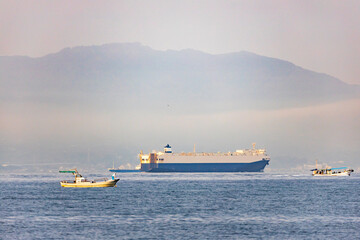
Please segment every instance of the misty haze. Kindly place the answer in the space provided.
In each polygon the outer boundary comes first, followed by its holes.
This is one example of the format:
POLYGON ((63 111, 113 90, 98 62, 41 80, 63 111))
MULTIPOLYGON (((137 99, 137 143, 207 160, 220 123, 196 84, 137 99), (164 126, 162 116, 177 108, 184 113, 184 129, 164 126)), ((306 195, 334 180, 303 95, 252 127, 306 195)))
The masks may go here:
POLYGON ((271 158, 269 170, 284 168, 308 170, 317 158, 323 165, 336 166, 345 164, 354 168, 360 168, 357 158, 359 154, 360 130, 360 86, 348 84, 327 74, 304 69, 294 63, 246 52, 237 52, 225 54, 211 54, 191 49, 179 51, 159 51, 137 43, 120 43, 95 46, 67 48, 56 53, 37 58, 16 56, 10 57, 0 57, 0 78, 1 114, 0 118, 1 144, 0 154, 1 170, 37 168, 42 169, 83 166, 106 169, 115 163, 115 167, 129 165, 133 167, 139 163, 137 154, 142 150, 148 152, 154 149, 161 150, 165 144, 170 143, 175 152, 191 152, 195 143, 198 152, 234 151, 238 149, 249 148, 254 141, 258 147, 266 148, 271 158))

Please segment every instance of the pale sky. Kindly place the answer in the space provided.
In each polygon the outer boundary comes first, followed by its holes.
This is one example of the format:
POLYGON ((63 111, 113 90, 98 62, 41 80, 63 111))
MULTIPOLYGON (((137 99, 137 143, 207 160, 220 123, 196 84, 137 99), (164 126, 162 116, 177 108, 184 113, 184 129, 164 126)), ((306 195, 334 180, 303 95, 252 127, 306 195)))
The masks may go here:
POLYGON ((0 0, 0 56, 15 55, 24 55, 36 57, 56 52, 66 47, 85 45, 98 45, 116 42, 139 42, 158 50, 177 50, 191 48, 214 54, 232 52, 245 50, 266 56, 283 59, 310 70, 326 73, 349 83, 360 84, 360 0, 301 0, 297 1, 287 0, 273 0, 215 1, 211 0, 203 1, 177 1, 163 0, 145 1, 131 0, 127 1, 47 0, 38 1, 32 0, 0 0))

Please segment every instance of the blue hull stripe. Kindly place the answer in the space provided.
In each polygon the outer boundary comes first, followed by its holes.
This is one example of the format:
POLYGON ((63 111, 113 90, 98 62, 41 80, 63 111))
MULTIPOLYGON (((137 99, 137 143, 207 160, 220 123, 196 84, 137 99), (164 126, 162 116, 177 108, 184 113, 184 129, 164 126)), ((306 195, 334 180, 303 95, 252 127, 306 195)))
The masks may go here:
POLYGON ((269 164, 269 160, 262 160, 257 162, 247 163, 168 163, 150 164, 141 164, 141 171, 152 172, 261 172, 264 170, 265 166, 269 164))

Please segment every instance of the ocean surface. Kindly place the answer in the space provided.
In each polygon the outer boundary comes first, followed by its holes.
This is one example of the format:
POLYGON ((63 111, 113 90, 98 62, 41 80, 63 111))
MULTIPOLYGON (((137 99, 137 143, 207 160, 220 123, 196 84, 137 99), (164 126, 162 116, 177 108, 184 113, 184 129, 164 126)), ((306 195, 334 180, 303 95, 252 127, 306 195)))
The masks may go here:
MULTIPOLYGON (((312 177, 306 174, 302 175, 259 173, 254 174, 242 173, 158 173, 124 173, 116 175, 121 179, 116 188, 92 188, 84 189, 60 188, 59 180, 72 179, 72 175, 56 174, 23 175, 19 174, 0 174, 0 239, 343 239, 360 239, 360 175, 353 175, 349 177, 312 177)), ((105 176, 92 174, 85 176, 91 179, 105 176)))

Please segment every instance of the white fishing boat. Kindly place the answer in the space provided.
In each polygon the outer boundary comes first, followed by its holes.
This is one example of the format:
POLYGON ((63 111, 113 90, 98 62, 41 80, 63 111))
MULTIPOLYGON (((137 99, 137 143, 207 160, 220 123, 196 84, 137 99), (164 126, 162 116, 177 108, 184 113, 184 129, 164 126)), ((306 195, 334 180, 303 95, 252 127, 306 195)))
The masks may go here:
POLYGON ((316 159, 315 168, 316 169, 312 169, 312 176, 350 176, 351 173, 355 171, 346 167, 331 168, 329 167, 318 169, 318 162, 316 159))
POLYGON ((116 179, 116 177, 115 173, 113 174, 112 179, 103 178, 101 179, 97 179, 90 181, 83 177, 77 170, 78 169, 73 169, 69 170, 59 171, 61 173, 71 173, 75 176, 75 180, 74 181, 68 180, 64 180, 60 182, 61 186, 64 187, 78 187, 82 188, 97 187, 114 187, 119 180, 120 179, 116 179))
POLYGON ((318 168, 310 170, 314 173, 311 174, 314 176, 350 176, 351 173, 355 171, 353 169, 349 169, 346 167, 341 167, 339 168, 334 168, 316 169, 318 168))

